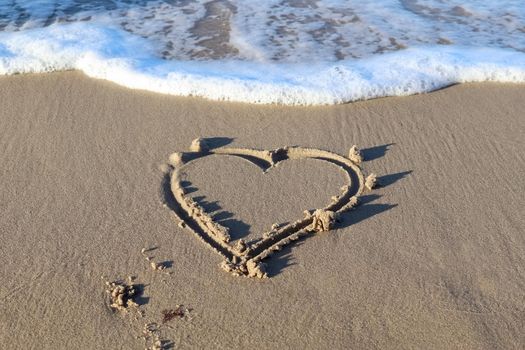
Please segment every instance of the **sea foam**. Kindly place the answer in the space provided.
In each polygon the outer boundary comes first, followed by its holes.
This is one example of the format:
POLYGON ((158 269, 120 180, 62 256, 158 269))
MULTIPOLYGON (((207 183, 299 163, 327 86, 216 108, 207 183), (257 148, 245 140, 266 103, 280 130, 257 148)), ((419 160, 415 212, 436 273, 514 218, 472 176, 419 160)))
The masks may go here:
POLYGON ((127 87, 180 96, 200 96, 208 99, 267 104, 306 105, 334 104, 386 96, 399 96, 427 92, 456 83, 489 81, 525 83, 525 54, 514 50, 498 48, 479 48, 450 45, 436 45, 418 46, 364 58, 314 63, 293 63, 270 61, 227 59, 208 60, 170 60, 159 58, 155 47, 150 41, 116 27, 88 22, 77 22, 69 24, 54 24, 45 27, 13 32, 0 32, 0 74, 32 73, 68 70, 79 70, 91 77, 108 80, 127 87))

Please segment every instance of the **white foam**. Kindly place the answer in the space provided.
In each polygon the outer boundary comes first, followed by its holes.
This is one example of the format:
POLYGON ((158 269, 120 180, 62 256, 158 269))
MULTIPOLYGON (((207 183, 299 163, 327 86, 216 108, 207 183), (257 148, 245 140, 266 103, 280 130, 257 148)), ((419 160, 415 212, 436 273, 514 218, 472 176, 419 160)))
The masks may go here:
POLYGON ((378 0, 370 1, 348 0, 271 0, 257 1, 235 0, 97 0, 89 1, 67 0, 0 0, 0 31, 13 31, 44 27, 50 24, 84 21, 94 24, 113 26, 148 39, 155 47, 159 56, 181 60, 219 58, 296 63, 333 61, 354 58, 362 58, 407 47, 450 43, 454 45, 503 48, 525 51, 525 7, 522 0, 481 1, 477 0, 378 0))
POLYGON ((199 96, 211 99, 255 103, 275 103, 293 105, 308 105, 331 104, 395 95, 406 95, 431 91, 454 83, 488 81, 524 83, 525 79, 525 54, 513 50, 448 46, 434 46, 416 47, 366 58, 311 64, 229 60, 201 61, 162 60, 157 56, 155 46, 147 40, 117 28, 89 23, 79 22, 71 24, 57 24, 46 27, 14 32, 0 32, 0 74, 39 72, 77 69, 94 78, 106 79, 127 87, 180 96, 199 96))

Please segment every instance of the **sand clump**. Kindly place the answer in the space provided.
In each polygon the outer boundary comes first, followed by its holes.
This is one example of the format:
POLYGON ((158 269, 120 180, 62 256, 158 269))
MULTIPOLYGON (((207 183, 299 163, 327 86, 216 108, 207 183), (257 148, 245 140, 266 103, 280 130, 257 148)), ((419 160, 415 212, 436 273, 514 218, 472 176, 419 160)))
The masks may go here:
POLYGON ((246 251, 247 247, 247 246, 246 242, 242 239, 239 239, 236 244, 235 247, 235 248, 238 252, 242 254, 242 253, 246 251))
POLYGON ((190 151, 195 152, 205 152, 209 151, 209 146, 206 140, 202 138, 198 138, 193 140, 190 146, 190 151))
MULTIPOLYGON (((107 289, 106 290, 109 296, 109 307, 114 310, 127 314, 131 309, 136 310, 139 317, 134 317, 129 321, 133 322, 146 317, 146 311, 140 309, 139 298, 142 293, 141 286, 133 283, 136 277, 130 274, 125 283, 122 279, 112 282, 106 282, 107 289)), ((176 305, 175 308, 162 311, 162 325, 155 321, 144 323, 142 334, 137 337, 144 340, 146 350, 159 350, 172 349, 174 345, 172 341, 162 336, 163 327, 172 328, 163 324, 175 318, 186 318, 192 310, 182 305, 176 305)), ((163 270, 168 267, 163 263, 156 263, 152 261, 150 266, 155 270, 163 270)), ((149 258, 145 253, 158 249, 157 246, 152 248, 142 248, 140 253, 149 258)))
POLYGON ((183 163, 182 154, 178 152, 174 152, 176 153, 172 153, 169 157, 168 164, 175 167, 180 165, 183 163))
POLYGON ((315 231, 321 232, 325 231, 329 231, 333 229, 337 219, 337 214, 333 211, 318 209, 312 214, 313 222, 312 220, 311 228, 315 231))
POLYGON ((258 263, 252 260, 248 260, 246 264, 247 272, 247 276, 250 277, 265 278, 267 277, 266 266, 264 263, 258 263))
POLYGON ((163 264, 152 261, 151 260, 150 265, 153 270, 156 270, 161 271, 166 269, 166 266, 163 264))
POLYGON ((135 300, 138 294, 135 284, 128 284, 122 281, 116 281, 114 282, 105 282, 108 287, 107 292, 110 296, 110 307, 115 310, 122 311, 126 311, 132 307, 138 307, 139 305, 135 300))
POLYGON ((268 276, 266 269, 266 264, 252 260, 244 260, 242 264, 232 262, 224 261, 219 266, 225 271, 230 273, 235 276, 241 276, 261 278, 267 278, 268 276))
POLYGON ((188 163, 182 164, 180 160, 184 157, 184 153, 173 153, 170 157, 170 162, 180 165, 172 170, 171 179, 171 191, 177 205, 176 212, 182 222, 188 221, 183 225, 189 228, 203 241, 224 257, 224 261, 219 265, 222 269, 236 276, 263 278, 268 277, 265 266, 261 261, 273 253, 279 251, 285 246, 308 234, 319 232, 326 232, 334 229, 340 214, 353 208, 358 204, 358 198, 365 189, 371 189, 375 186, 376 178, 374 173, 365 179, 364 175, 359 165, 363 160, 361 152, 355 145, 351 147, 347 158, 324 150, 296 147, 284 147, 273 150, 258 150, 243 148, 216 148, 211 150, 205 139, 194 139, 190 147, 190 155, 188 163), (273 224, 271 230, 262 234, 262 239, 250 244, 241 239, 234 244, 230 244, 231 237, 227 228, 221 225, 190 197, 186 196, 181 177, 185 165, 208 155, 226 155, 243 157, 245 159, 258 159, 269 164, 267 171, 286 160, 314 158, 330 162, 336 165, 347 174, 348 185, 341 187, 341 194, 331 197, 331 201, 328 206, 311 211, 305 211, 305 217, 294 222, 285 225, 273 224))
POLYGON ((173 348, 173 342, 170 340, 162 339, 160 326, 155 322, 149 322, 144 325, 142 332, 142 337, 146 343, 146 347, 145 350, 165 350, 173 348))
POLYGON ((377 185, 377 177, 376 175, 372 173, 366 178, 365 183, 365 187, 369 190, 373 190, 377 185))
MULTIPOLYGON (((156 247, 152 248, 143 248, 141 249, 141 253, 149 264, 149 265, 153 270, 158 271, 165 271, 169 266, 169 262, 157 262, 153 261, 153 257, 147 254, 146 253, 150 251, 155 250, 158 248, 156 247)), ((165 272, 169 275, 171 273, 165 272)))
POLYGON ((355 145, 354 145, 350 148, 348 158, 353 162, 357 164, 359 164, 364 160, 363 157, 362 153, 359 148, 355 145))

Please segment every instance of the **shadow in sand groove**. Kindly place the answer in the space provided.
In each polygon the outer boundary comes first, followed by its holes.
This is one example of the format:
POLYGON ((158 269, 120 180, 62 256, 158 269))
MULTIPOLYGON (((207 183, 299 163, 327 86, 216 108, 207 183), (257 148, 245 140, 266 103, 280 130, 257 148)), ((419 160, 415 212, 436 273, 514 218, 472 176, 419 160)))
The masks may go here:
MULTIPOLYGON (((293 223, 283 224, 269 235, 244 244, 248 244, 247 254, 241 254, 237 247, 241 239, 250 233, 250 225, 240 220, 235 219, 234 213, 223 210, 218 201, 207 201, 204 195, 189 197, 184 196, 199 190, 191 182, 177 177, 177 182, 171 184, 173 173, 166 173, 162 185, 162 195, 167 206, 195 233, 216 251, 224 257, 229 264, 235 264, 241 259, 253 260, 258 263, 263 258, 267 266, 266 271, 268 276, 275 276, 287 267, 293 265, 292 247, 290 237, 294 237, 294 248, 317 231, 308 225, 313 225, 314 216, 309 215, 293 223), (276 252, 269 256, 269 252, 276 252)), ((362 170, 344 157, 326 151, 296 147, 273 151, 262 151, 238 148, 217 148, 228 144, 234 139, 218 137, 219 138, 199 139, 208 147, 201 151, 181 153, 182 164, 212 154, 227 154, 240 157, 249 161, 266 171, 279 162, 300 157, 319 159, 334 163, 348 173, 350 184, 347 188, 328 208, 338 214, 331 229, 345 228, 395 208, 398 204, 373 203, 382 197, 376 194, 363 194, 362 170), (354 204, 339 213, 339 209, 352 199, 354 195, 359 195, 359 207, 353 208, 354 204)), ((393 144, 387 144, 362 150, 365 161, 382 158, 393 144)), ((412 170, 384 175, 377 178, 379 187, 389 186, 411 174, 412 170)), ((241 269, 245 265, 239 265, 241 269)))

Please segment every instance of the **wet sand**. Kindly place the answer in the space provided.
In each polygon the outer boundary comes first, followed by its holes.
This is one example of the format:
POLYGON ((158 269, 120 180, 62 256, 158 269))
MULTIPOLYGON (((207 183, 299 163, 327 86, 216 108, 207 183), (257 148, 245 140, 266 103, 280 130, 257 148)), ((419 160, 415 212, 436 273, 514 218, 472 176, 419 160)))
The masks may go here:
MULTIPOLYGON (((126 89, 107 82, 90 79, 76 72, 0 77, 0 265, 0 347, 32 349, 145 349, 160 339, 165 348, 228 348, 449 349, 522 349, 525 345, 525 219, 522 213, 525 203, 525 118, 525 86, 501 84, 465 84, 418 96, 379 99, 331 107, 283 107, 211 102, 195 98, 179 98, 126 89), (193 138, 212 138, 219 146, 268 150, 286 146, 310 147, 345 155, 354 143, 364 152, 363 172, 377 174, 381 187, 364 195, 358 208, 342 215, 334 230, 309 235, 266 258, 268 279, 235 277, 218 267, 223 258, 183 227, 167 203, 166 171, 171 153, 188 150, 193 138), (106 281, 127 280, 130 275, 139 292, 134 300, 139 304, 122 311, 112 308, 106 281), (157 324, 158 330, 142 339, 145 324, 157 324), (166 313, 175 316, 163 323, 166 313)), ((274 223, 287 223, 301 218, 304 210, 324 207, 346 182, 337 168, 311 159, 287 161, 267 173, 245 159, 209 157, 189 167, 184 174, 194 189, 192 195, 225 226, 230 228, 232 239, 255 240, 274 223)))

